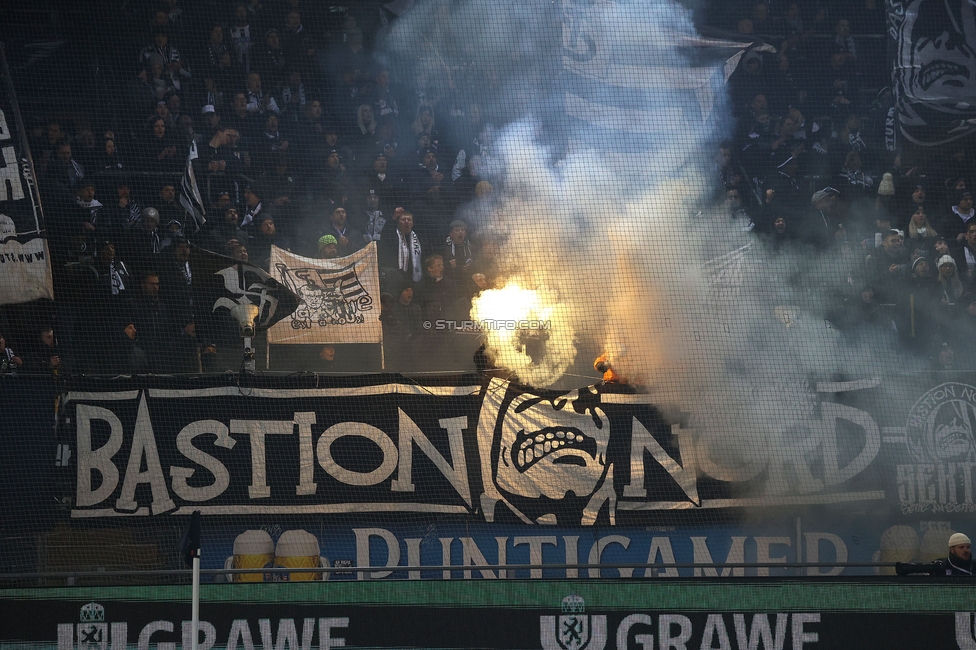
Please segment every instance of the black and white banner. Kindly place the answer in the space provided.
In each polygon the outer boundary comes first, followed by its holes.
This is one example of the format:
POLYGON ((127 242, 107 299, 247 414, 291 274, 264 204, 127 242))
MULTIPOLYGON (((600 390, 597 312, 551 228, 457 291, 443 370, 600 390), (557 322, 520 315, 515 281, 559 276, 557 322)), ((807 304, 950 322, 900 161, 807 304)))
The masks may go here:
POLYGON ((965 0, 887 0, 887 26, 893 61, 892 71, 900 133, 911 142, 924 146, 934 146, 953 141, 976 132, 976 16, 972 2, 965 0))
POLYGON ((52 276, 47 243, 43 235, 38 192, 27 154, 26 139, 16 118, 15 99, 9 77, 4 73, 7 67, 0 47, 0 304, 21 303, 41 298, 53 298, 52 276))
MULTIPOLYGON (((633 523, 649 512, 851 503, 883 504, 899 494, 915 502, 923 479, 913 475, 902 490, 888 489, 878 474, 879 456, 912 469, 905 436, 884 435, 870 412, 827 401, 810 427, 818 437, 768 450, 756 449, 747 466, 730 467, 691 429, 666 422, 647 395, 608 393, 591 386, 566 392, 533 391, 494 377, 480 385, 445 386, 398 383, 298 389, 227 386, 208 388, 149 388, 104 392, 70 392, 58 428, 73 460, 62 471, 74 486, 72 518, 180 515, 199 509, 206 515, 294 515, 360 513, 443 513, 475 521, 580 526, 633 523)), ((962 486, 950 498, 963 502, 968 494, 962 486)), ((929 406, 930 421, 937 424, 941 415, 929 406)), ((952 472, 968 471, 956 462, 952 472)))
POLYGON ((299 296, 301 301, 297 309, 268 331, 269 344, 382 343, 382 325, 380 321, 379 280, 376 243, 371 244, 349 256, 332 259, 316 259, 298 256, 273 245, 270 260, 270 273, 299 296))

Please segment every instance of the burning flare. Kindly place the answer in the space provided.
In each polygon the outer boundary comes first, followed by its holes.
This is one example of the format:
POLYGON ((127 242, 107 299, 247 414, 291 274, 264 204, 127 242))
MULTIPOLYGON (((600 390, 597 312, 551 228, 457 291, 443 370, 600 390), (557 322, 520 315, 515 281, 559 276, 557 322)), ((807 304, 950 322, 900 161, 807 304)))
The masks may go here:
POLYGON ((501 288, 484 291, 473 300, 471 315, 474 320, 481 321, 488 353, 496 364, 516 373, 521 382, 536 386, 548 386, 560 378, 574 361, 576 354, 576 347, 567 306, 559 302, 555 293, 543 288, 535 290, 523 288, 515 281, 501 288))

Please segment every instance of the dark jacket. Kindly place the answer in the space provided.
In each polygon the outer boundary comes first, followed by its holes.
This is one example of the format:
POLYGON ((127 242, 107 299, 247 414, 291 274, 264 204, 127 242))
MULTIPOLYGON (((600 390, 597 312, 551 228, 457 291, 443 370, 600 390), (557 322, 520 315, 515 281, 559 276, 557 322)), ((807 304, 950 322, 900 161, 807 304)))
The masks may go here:
POLYGON ((973 577, 974 573, 974 564, 972 560, 967 563, 962 562, 956 558, 950 557, 940 559, 933 562, 933 568, 929 575, 936 576, 973 577))

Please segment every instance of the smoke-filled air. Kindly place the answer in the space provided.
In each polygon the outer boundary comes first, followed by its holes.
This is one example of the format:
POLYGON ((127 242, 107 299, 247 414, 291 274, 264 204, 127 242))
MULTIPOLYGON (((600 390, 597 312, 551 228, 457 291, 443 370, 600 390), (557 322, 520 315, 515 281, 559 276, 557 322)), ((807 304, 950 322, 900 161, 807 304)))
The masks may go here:
MULTIPOLYGON (((647 391, 668 414, 695 428, 724 465, 736 466, 736 453, 789 434, 816 409, 815 381, 872 377, 888 359, 889 334, 862 329, 857 340, 835 329, 827 300, 849 291, 850 256, 800 257, 768 250, 716 205, 718 144, 734 129, 725 79, 734 50, 704 46, 695 32, 688 9, 672 1, 581 3, 418 2, 386 37, 385 53, 419 94, 448 94, 452 75, 485 74, 484 92, 461 103, 477 103, 488 124, 480 135, 489 145, 479 167, 495 188, 491 201, 469 206, 464 218, 475 224, 481 241, 497 251, 498 279, 473 302, 472 319, 549 319, 550 329, 539 332, 488 331, 488 353, 496 364, 535 386, 579 385, 598 354, 608 353, 618 374, 647 391)), ((711 467, 710 474, 749 477, 748 465, 734 470, 711 467)))

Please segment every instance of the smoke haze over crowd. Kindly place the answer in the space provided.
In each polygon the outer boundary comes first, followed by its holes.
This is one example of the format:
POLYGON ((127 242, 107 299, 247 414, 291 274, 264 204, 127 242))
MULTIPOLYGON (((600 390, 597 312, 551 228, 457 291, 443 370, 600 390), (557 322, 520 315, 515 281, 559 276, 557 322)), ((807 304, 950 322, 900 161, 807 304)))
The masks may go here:
MULTIPOLYGON (((482 239, 498 241, 499 284, 537 289, 558 303, 559 317, 541 363, 508 339, 489 334, 489 350, 497 363, 536 385, 578 384, 578 377, 561 377, 564 371, 584 373, 594 355, 607 350, 618 370, 633 383, 647 387, 658 404, 684 414, 720 454, 722 447, 741 449, 785 435, 814 414, 817 402, 814 381, 868 377, 881 370, 889 340, 885 332, 862 332, 859 340, 843 335, 829 322, 828 298, 849 292, 849 254, 819 257, 772 253, 711 204, 716 187, 715 152, 733 128, 725 85, 726 50, 716 55, 683 46, 697 38, 688 10, 673 1, 588 4, 564 2, 560 12, 520 3, 421 3, 401 19, 386 42, 392 61, 414 51, 425 52, 409 76, 425 94, 441 92, 434 80, 485 69, 495 88, 470 102, 478 102, 496 129, 483 169, 499 189, 492 205, 466 217, 476 222, 482 239)), ((492 318, 483 301, 475 304, 475 318, 492 318)))

